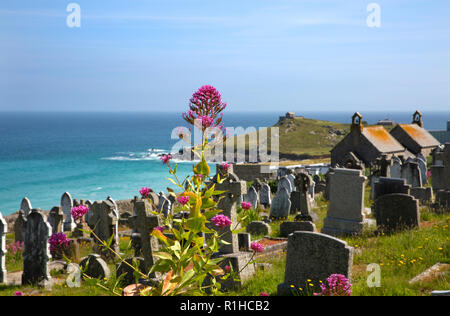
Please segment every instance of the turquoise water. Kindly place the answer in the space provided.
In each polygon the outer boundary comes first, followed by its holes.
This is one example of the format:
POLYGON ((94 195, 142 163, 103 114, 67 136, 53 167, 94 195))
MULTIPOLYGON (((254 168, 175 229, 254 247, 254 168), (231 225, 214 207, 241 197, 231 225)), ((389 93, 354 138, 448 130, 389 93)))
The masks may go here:
MULTIPOLYGON (((74 198, 94 200, 104 199, 109 195, 117 200, 131 198, 136 195, 141 187, 146 186, 153 188, 156 192, 165 191, 167 186, 174 187, 167 179, 169 174, 158 158, 158 154, 169 151, 178 140, 171 140, 172 130, 179 126, 186 126, 180 114, 168 113, 0 113, 0 210, 4 216, 17 211, 24 196, 29 197, 34 208, 48 209, 59 204, 61 195, 67 190, 74 198)), ((234 127, 241 126, 245 128, 250 126, 261 127, 274 125, 282 113, 226 113, 224 117, 225 126, 234 127)), ((450 113, 424 113, 426 129, 445 129, 446 122, 450 117, 450 113)), ((372 123, 388 117, 399 122, 410 122, 412 113, 366 113, 364 119, 372 123)), ((302 112, 307 117, 348 123, 353 113, 324 113, 302 112)), ((180 176, 186 176, 192 169, 192 163, 186 162, 179 165, 180 176)))

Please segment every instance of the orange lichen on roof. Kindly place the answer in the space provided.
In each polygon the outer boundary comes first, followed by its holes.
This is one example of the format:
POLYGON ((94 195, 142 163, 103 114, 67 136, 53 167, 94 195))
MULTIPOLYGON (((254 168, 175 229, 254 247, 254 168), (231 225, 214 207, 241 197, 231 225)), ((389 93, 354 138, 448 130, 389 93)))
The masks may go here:
POLYGON ((370 126, 368 127, 364 127, 362 134, 381 152, 385 153, 402 152, 406 149, 391 135, 387 131, 384 127, 380 126, 370 126))
POLYGON ((438 146, 439 142, 427 131, 416 124, 399 124, 400 127, 412 138, 420 145, 423 147, 434 146, 438 146))

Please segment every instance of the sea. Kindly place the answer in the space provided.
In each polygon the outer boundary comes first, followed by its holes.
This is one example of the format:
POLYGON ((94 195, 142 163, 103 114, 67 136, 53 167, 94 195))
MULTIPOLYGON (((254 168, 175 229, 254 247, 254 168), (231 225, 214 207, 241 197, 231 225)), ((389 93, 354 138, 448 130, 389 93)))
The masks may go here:
MULTIPOLYGON (((167 179, 170 175, 167 168, 159 159, 160 154, 170 152, 173 145, 181 140, 177 138, 172 139, 173 132, 180 126, 188 127, 181 117, 181 113, 168 113, 158 112, 132 113, 28 112, 0 112, 0 212, 5 216, 17 211, 23 198, 28 196, 33 207, 48 210, 60 203, 60 198, 64 192, 69 192, 74 198, 94 201, 106 199, 109 195, 116 200, 129 199, 139 194, 138 190, 143 187, 151 187, 155 192, 166 191, 167 187, 175 186, 167 179)), ((226 127, 269 127, 275 124, 285 112, 250 112, 230 112, 224 114, 224 123, 226 127)), ((412 119, 412 112, 365 112, 363 120, 371 124, 387 118, 399 123, 410 123, 412 119)), ((450 120, 450 112, 423 112, 425 128, 432 130, 445 130, 447 120, 450 120)), ((295 113, 310 118, 346 123, 350 123, 353 113, 345 112, 300 112, 295 113)), ((183 178, 192 173, 193 163, 178 161, 178 177, 183 178)))

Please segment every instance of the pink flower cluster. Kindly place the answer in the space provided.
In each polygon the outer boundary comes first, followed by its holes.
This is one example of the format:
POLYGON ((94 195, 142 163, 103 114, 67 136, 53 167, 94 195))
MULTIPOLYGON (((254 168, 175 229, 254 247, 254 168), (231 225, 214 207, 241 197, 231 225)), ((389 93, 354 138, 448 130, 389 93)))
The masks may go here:
POLYGON ((15 242, 7 245, 6 246, 6 250, 12 254, 14 256, 19 253, 23 252, 24 248, 24 242, 18 241, 15 242))
POLYGON ((214 216, 211 220, 211 222, 217 227, 221 229, 228 227, 233 223, 231 221, 227 216, 221 214, 214 216))
POLYGON ((182 205, 186 205, 189 201, 189 196, 179 196, 178 198, 178 202, 182 205))
POLYGON ((165 154, 160 157, 161 161, 165 164, 169 164, 169 162, 172 158, 173 157, 169 154, 165 154))
POLYGON ((141 194, 142 198, 147 198, 150 192, 151 192, 150 188, 146 187, 144 187, 140 189, 139 192, 141 194))
POLYGON ((55 251, 59 251, 61 250, 69 244, 70 240, 70 239, 67 238, 66 234, 62 233, 54 233, 56 234, 52 234, 48 241, 50 245, 50 251, 55 252, 55 251))
POLYGON ((350 284, 348 279, 344 275, 338 274, 333 274, 327 278, 327 285, 323 283, 321 285, 321 293, 314 293, 315 296, 351 296, 352 291, 351 290, 352 284, 350 284))
POLYGON ((223 127, 222 118, 223 120, 222 114, 218 117, 220 112, 221 112, 226 108, 227 104, 222 102, 221 95, 215 87, 208 85, 203 85, 199 90, 195 92, 190 100, 189 111, 183 114, 183 119, 194 126, 196 120, 201 120, 203 130, 211 126, 216 127, 222 129, 223 127))
POLYGON ((231 166, 232 165, 225 162, 223 164, 222 162, 222 167, 225 172, 229 172, 228 171, 231 166))
POLYGON ((251 243, 251 248, 254 252, 259 253, 264 251, 264 247, 260 244, 256 242, 252 242, 254 243, 251 243))
POLYGON ((241 202, 241 208, 245 210, 248 210, 252 208, 252 204, 248 202, 241 202))
POLYGON ((157 230, 161 232, 162 234, 165 230, 165 227, 163 226, 158 226, 153 229, 156 230, 157 230))
POLYGON ((88 207, 83 205, 79 205, 79 206, 72 208, 71 213, 72 217, 76 220, 78 220, 80 219, 89 212, 89 208, 88 207))

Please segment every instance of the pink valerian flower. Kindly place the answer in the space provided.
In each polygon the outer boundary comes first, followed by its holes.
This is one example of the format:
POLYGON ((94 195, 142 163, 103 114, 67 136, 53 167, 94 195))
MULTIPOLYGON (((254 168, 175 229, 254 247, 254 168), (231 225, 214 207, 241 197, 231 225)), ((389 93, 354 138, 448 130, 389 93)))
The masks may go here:
POLYGON ((161 161, 165 164, 169 164, 169 162, 172 158, 173 157, 169 154, 165 154, 160 157, 161 161))
POLYGON ((256 242, 252 242, 254 243, 251 243, 251 248, 254 252, 258 253, 263 252, 264 248, 262 245, 256 242))
POLYGON ((248 209, 252 208, 252 204, 248 202, 241 202, 241 208, 245 210, 250 210, 248 209))
POLYGON ((162 233, 165 231, 165 227, 163 226, 158 226, 153 229, 159 231, 162 233))
POLYGON ((222 120, 224 116, 218 114, 226 108, 227 104, 222 102, 221 95, 215 87, 209 85, 205 85, 195 92, 190 100, 189 111, 183 114, 183 119, 190 124, 195 125, 195 120, 200 120, 202 123, 202 129, 204 130, 209 127, 217 127, 221 129, 223 128, 222 120))
POLYGON ((142 187, 144 188, 141 188, 141 190, 139 190, 140 195, 141 193, 142 198, 147 198, 150 192, 151 192, 150 188, 146 187, 142 187))
POLYGON ((178 198, 178 202, 182 205, 186 205, 189 201, 189 196, 179 196, 178 198))
POLYGON ((24 248, 24 242, 20 241, 16 241, 16 242, 6 245, 6 250, 10 252, 15 256, 18 252, 19 253, 23 252, 24 248))
POLYGON ((211 220, 211 222, 217 227, 221 229, 223 229, 230 226, 232 223, 230 219, 227 216, 221 214, 214 216, 211 220))
POLYGON ((14 296, 24 296, 24 293, 19 290, 20 291, 16 291, 14 294, 14 296))
POLYGON ((231 271, 231 267, 228 265, 227 264, 224 268, 225 272, 228 273, 231 271))
POLYGON ((228 171, 231 166, 232 165, 225 162, 223 164, 222 162, 222 167, 225 172, 229 172, 228 171))
POLYGON ((314 293, 315 296, 351 296, 352 291, 351 290, 352 285, 349 281, 344 275, 338 274, 333 274, 327 278, 327 284, 323 283, 320 285, 321 291, 320 293, 314 293))
POLYGON ((52 234, 48 241, 50 245, 50 251, 54 252, 58 251, 63 250, 64 247, 68 246, 70 239, 67 238, 66 234, 62 233, 54 233, 56 234, 52 234))
POLYGON ((88 207, 83 205, 78 205, 80 206, 73 207, 71 211, 71 214, 75 221, 80 219, 89 212, 89 208, 88 207))
POLYGON ((266 295, 268 298, 269 294, 265 292, 261 292, 260 295, 261 296, 265 297, 266 295))
POLYGON ((431 178, 432 177, 432 173, 431 170, 428 170, 426 176, 427 174, 427 178, 431 178))

